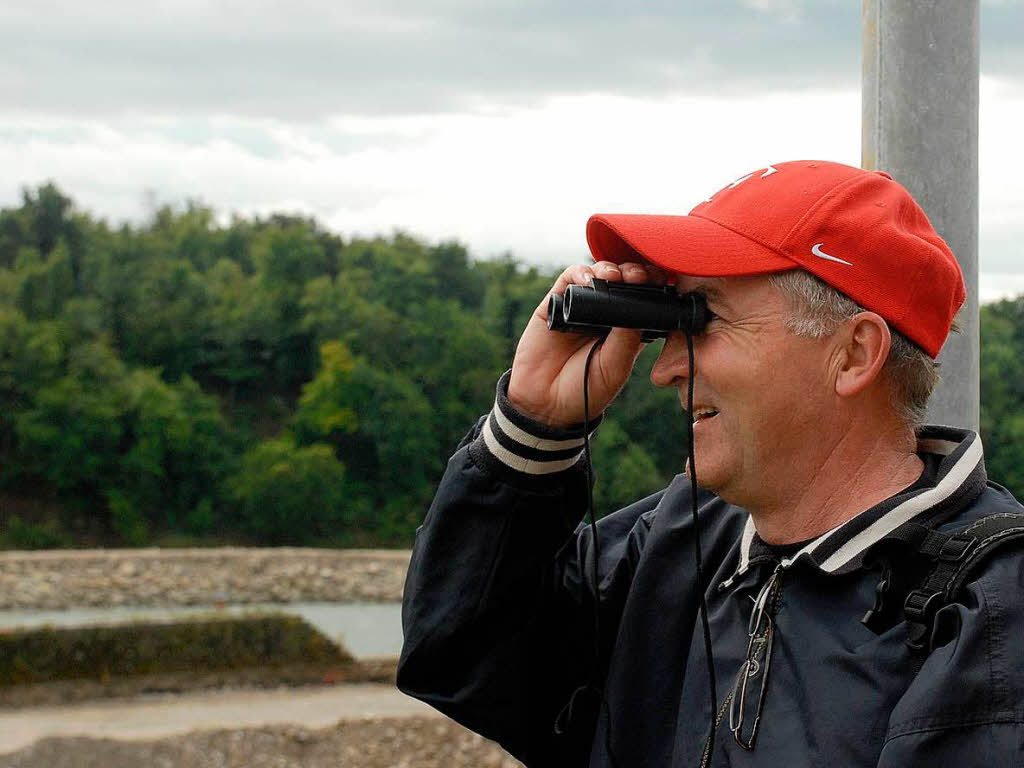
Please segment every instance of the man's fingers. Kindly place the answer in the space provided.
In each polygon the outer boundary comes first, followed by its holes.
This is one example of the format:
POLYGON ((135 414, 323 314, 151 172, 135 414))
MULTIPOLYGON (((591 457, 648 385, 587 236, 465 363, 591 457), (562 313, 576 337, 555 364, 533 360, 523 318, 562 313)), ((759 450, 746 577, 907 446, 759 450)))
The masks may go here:
POLYGON ((638 355, 645 345, 641 340, 641 331, 616 327, 611 329, 604 341, 598 353, 600 357, 598 374, 606 379, 605 384, 612 390, 606 394, 607 399, 611 399, 625 383, 638 355))
POLYGON ((624 282, 632 284, 639 284, 664 285, 667 281, 667 276, 662 270, 652 264, 633 262, 625 262, 617 265, 610 262, 600 262, 594 265, 595 276, 614 281, 620 279, 624 282))
MULTIPOLYGON (((643 346, 641 331, 621 328, 613 328, 606 339, 601 353, 606 356, 602 362, 606 370, 617 370, 630 369, 643 346)), ((664 273, 651 265, 629 262, 618 265, 623 281, 630 284, 653 284, 662 285, 665 281, 664 273)))
POLYGON ((589 284, 594 272, 590 265, 576 264, 565 269, 556 280, 548 294, 542 299, 535 310, 533 317, 546 323, 549 299, 552 294, 563 294, 569 284, 579 284, 584 285, 589 284))
POLYGON ((589 286, 595 277, 613 282, 621 281, 623 277, 618 266, 611 262, 603 261, 592 265, 578 264, 567 267, 556 280, 551 290, 540 303, 535 311, 534 316, 539 319, 546 322, 549 298, 551 294, 563 294, 570 284, 589 286))
POLYGON ((594 275, 599 278, 607 280, 611 282, 617 282, 623 280, 623 275, 619 265, 606 261, 594 263, 593 267, 594 275))
MULTIPOLYGON (((651 282, 651 273, 645 264, 601 261, 590 265, 578 264, 566 268, 555 281, 551 289, 538 306, 519 342, 509 388, 509 399, 523 411, 554 424, 571 424, 579 420, 580 410, 578 383, 583 371, 586 356, 595 339, 587 334, 549 333, 546 327, 548 309, 552 294, 564 294, 571 285, 589 286, 595 278, 617 283, 642 284, 651 282)), ((643 345, 640 331, 612 327, 597 352, 591 372, 591 403, 595 414, 604 410, 624 384, 643 345)))
POLYGON ((620 270, 624 282, 632 284, 644 284, 649 282, 648 277, 648 273, 644 265, 636 263, 624 263, 620 265, 620 270))
POLYGON ((661 285, 664 281, 664 275, 657 268, 637 263, 629 263, 617 264, 607 261, 600 261, 592 265, 580 264, 573 265, 565 269, 555 282, 551 290, 556 293, 563 293, 570 284, 589 285, 594 277, 612 282, 644 283, 658 281, 661 285))

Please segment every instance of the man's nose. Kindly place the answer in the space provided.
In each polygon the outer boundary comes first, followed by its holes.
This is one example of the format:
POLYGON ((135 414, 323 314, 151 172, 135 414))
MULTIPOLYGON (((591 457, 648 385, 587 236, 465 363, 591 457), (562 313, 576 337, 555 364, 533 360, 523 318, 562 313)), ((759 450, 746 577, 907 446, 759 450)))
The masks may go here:
POLYGON ((689 365, 686 338, 684 333, 676 331, 670 334, 665 341, 662 349, 651 371, 650 377, 652 382, 655 386, 665 387, 669 386, 676 387, 689 376, 689 365))

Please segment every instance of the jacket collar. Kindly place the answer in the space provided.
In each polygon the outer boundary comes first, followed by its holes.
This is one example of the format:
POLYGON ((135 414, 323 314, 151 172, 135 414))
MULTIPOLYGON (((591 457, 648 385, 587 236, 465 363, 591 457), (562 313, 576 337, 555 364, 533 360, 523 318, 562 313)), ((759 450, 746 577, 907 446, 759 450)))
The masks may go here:
MULTIPOLYGON (((980 437, 972 431, 942 426, 925 426, 918 430, 917 452, 941 455, 935 486, 897 494, 805 544, 800 550, 781 561, 781 567, 787 568, 799 559, 823 572, 833 574, 848 573, 862 566, 864 557, 869 548, 900 526, 910 522, 925 524, 947 518, 973 502, 986 486, 987 480, 980 437)), ((719 586, 724 590, 757 563, 768 558, 751 551, 755 537, 754 523, 748 515, 741 538, 739 563, 733 575, 719 586)))

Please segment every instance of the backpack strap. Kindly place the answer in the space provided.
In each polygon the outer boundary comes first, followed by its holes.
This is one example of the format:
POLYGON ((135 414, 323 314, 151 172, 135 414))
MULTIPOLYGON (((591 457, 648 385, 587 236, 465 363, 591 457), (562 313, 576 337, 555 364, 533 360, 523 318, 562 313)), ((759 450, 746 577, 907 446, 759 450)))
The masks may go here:
POLYGON ((909 635, 907 642, 918 670, 932 649, 931 642, 934 618, 939 609, 954 601, 978 565, 995 550, 1008 544, 1024 539, 1024 514, 1003 513, 984 517, 963 528, 946 532, 928 530, 918 545, 919 552, 934 564, 926 579, 919 587, 909 592, 904 603, 904 615, 909 624, 909 635))

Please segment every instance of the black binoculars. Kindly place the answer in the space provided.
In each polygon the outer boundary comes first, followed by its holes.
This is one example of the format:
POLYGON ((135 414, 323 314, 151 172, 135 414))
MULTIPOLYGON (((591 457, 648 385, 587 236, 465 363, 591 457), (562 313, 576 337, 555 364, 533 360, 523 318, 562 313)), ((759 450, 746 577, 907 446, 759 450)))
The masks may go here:
POLYGON ((673 286, 658 286, 612 283, 602 279, 594 278, 591 286, 569 285, 564 294, 552 294, 549 299, 547 323, 550 330, 605 336, 613 326, 641 330, 644 342, 666 337, 673 331, 683 331, 691 335, 701 333, 712 316, 703 294, 692 292, 678 295, 673 286))

